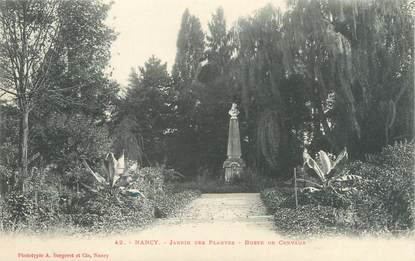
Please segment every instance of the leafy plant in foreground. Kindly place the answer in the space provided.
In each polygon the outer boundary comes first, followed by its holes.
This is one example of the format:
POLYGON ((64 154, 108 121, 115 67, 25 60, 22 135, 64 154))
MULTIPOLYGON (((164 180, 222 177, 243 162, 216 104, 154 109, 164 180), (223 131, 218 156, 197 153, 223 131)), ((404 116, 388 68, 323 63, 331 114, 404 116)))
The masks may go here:
POLYGON ((350 194, 357 191, 356 185, 358 181, 362 180, 361 176, 349 174, 349 171, 342 168, 342 167, 348 158, 346 147, 338 156, 335 160, 330 159, 327 153, 323 151, 319 151, 317 160, 314 160, 308 153, 306 149, 304 150, 303 155, 304 165, 315 178, 316 179, 299 179, 297 180, 305 182, 311 185, 302 189, 302 192, 309 193, 312 195, 323 195, 323 201, 325 196, 330 196, 332 201, 336 196, 342 199, 345 194, 350 194))
POLYGON ((103 188, 112 191, 116 189, 120 189, 122 193, 133 197, 144 196, 141 192, 135 189, 125 189, 130 183, 133 179, 129 173, 137 168, 137 164, 132 165, 129 169, 125 168, 124 154, 118 159, 116 159, 113 153, 108 153, 104 161, 102 170, 106 175, 101 175, 91 169, 87 162, 83 159, 83 164, 86 169, 94 178, 98 182, 97 190, 83 183, 83 185, 93 192, 97 192, 103 188))

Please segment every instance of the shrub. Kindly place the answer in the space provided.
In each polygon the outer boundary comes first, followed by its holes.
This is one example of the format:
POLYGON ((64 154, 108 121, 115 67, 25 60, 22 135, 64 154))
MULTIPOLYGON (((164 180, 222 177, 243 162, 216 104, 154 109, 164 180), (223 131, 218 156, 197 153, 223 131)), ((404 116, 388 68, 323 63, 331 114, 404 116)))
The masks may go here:
POLYGON ((50 196, 46 193, 38 194, 38 201, 35 201, 33 195, 29 193, 25 193, 11 192, 5 197, 2 208, 2 229, 8 231, 17 231, 28 230, 34 232, 42 230, 47 230, 59 223, 59 213, 53 204, 45 198, 50 196))
POLYGON ((143 193, 154 209, 154 215, 158 218, 162 218, 173 214, 178 209, 183 207, 200 194, 200 192, 194 189, 181 187, 180 184, 174 182, 181 178, 181 174, 173 170, 169 169, 167 170, 161 167, 147 167, 139 170, 134 173, 133 176, 137 177, 130 185, 130 187, 137 189, 143 193))
POLYGON ((48 173, 44 171, 40 171, 33 167, 29 177, 25 181, 25 188, 24 192, 13 191, 13 190, 5 194, 2 198, 2 207, 1 211, 2 221, 2 230, 17 231, 28 228, 32 231, 46 230, 56 225, 59 221, 60 206, 59 203, 59 191, 52 183, 48 173))
POLYGON ((165 172, 163 168, 155 167, 148 167, 140 169, 130 170, 130 175, 132 179, 128 186, 129 189, 139 190, 142 196, 136 198, 125 195, 122 190, 107 187, 101 188, 96 194, 90 190, 86 195, 79 199, 78 207, 72 215, 72 222, 74 226, 81 227, 86 231, 103 232, 107 232, 124 230, 133 227, 140 227, 150 222, 155 218, 165 217, 172 214, 178 209, 183 207, 200 194, 193 191, 172 191, 164 181, 165 177, 165 172))
POLYGON ((353 206, 356 211, 356 221, 355 228, 362 232, 380 232, 388 230, 388 225, 390 218, 390 216, 388 212, 385 208, 382 201, 377 197, 376 197, 367 190, 361 190, 356 196, 355 202, 353 206))
POLYGON ((271 189, 266 189, 261 191, 260 195, 262 200, 267 208, 271 213, 274 213, 278 208, 283 201, 287 198, 287 194, 284 193, 279 190, 274 188, 269 188, 271 189))
POLYGON ((306 234, 337 233, 378 233, 399 231, 413 229, 415 212, 414 201, 414 143, 399 143, 392 146, 387 146, 377 155, 370 157, 370 161, 366 162, 357 161, 351 162, 344 166, 344 172, 350 175, 361 176, 360 183, 354 184, 356 189, 354 193, 330 195, 326 191, 322 194, 318 191, 311 194, 299 192, 298 199, 300 207, 295 209, 295 196, 291 193, 284 198, 282 193, 277 190, 265 190, 260 194, 268 208, 275 212, 275 222, 277 227, 281 232, 306 234))
POLYGON ((5 204, 5 209, 4 209, 6 213, 4 214, 7 218, 3 224, 5 230, 13 231, 17 230, 19 226, 28 226, 28 219, 34 207, 32 203, 28 197, 20 193, 14 192, 10 192, 4 200, 5 204))
POLYGON ((187 190, 179 192, 173 193, 168 193, 162 194, 156 197, 153 202, 154 206, 154 213, 156 218, 163 218, 169 216, 174 215, 178 209, 185 207, 189 202, 200 195, 200 192, 196 190, 187 190))
MULTIPOLYGON (((103 186, 98 190, 93 189, 81 181, 87 181, 80 178, 78 190, 73 192, 73 189, 56 187, 60 180, 56 179, 51 171, 41 171, 33 169, 30 176, 25 182, 25 193, 11 192, 0 200, 0 230, 5 231, 23 231, 27 233, 61 228, 68 232, 105 232, 121 231, 129 228, 142 226, 150 222, 156 217, 164 217, 172 214, 178 209, 183 207, 200 194, 194 191, 172 190, 171 185, 164 182, 165 171, 161 168, 145 168, 140 170, 129 170, 133 180, 130 185, 142 192, 140 197, 131 197, 123 190, 107 186, 103 186), (85 185, 90 188, 85 189, 85 185)), ((84 169, 76 169, 81 173, 69 173, 70 176, 83 176, 92 179, 91 175, 87 174, 84 169)), ((168 174, 171 174, 169 169, 168 174)))
POLYGON ((140 191, 147 199, 154 199, 157 194, 163 193, 165 185, 163 173, 165 169, 158 167, 146 167, 144 168, 138 169, 132 172, 131 176, 133 180, 129 185, 129 188, 136 189, 140 191))
POLYGON ((88 199, 82 204, 81 213, 77 213, 73 214, 73 223, 75 226, 79 226, 89 231, 100 232, 108 232, 124 230, 129 228, 143 225, 149 222, 153 219, 153 210, 149 203, 143 200, 134 199, 121 194, 101 193, 97 194, 89 195, 88 199))
POLYGON ((279 232, 286 234, 295 234, 304 235, 311 234, 315 235, 322 234, 332 233, 337 231, 336 224, 336 217, 335 213, 336 209, 334 207, 328 206, 304 205, 297 209, 285 208, 277 208, 274 214, 274 218, 275 224, 279 232))
POLYGON ((8 191, 9 191, 11 183, 12 176, 12 172, 9 169, 2 165, 0 165, 0 198, 5 196, 8 191))
POLYGON ((369 162, 355 162, 348 166, 349 170, 357 175, 364 177, 368 181, 362 184, 363 191, 356 196, 355 203, 359 217, 361 222, 359 226, 365 229, 376 229, 401 230, 414 228, 415 209, 414 202, 414 147, 413 143, 403 143, 385 147, 379 155, 369 162))

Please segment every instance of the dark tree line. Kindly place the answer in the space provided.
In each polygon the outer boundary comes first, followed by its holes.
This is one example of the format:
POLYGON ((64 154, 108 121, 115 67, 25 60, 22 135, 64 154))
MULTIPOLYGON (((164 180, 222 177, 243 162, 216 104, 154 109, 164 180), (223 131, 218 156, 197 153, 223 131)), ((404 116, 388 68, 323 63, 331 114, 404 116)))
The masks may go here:
MULTIPOLYGON (((353 158, 363 158, 366 153, 378 152, 384 146, 398 140, 413 138, 413 3, 404 0, 388 1, 319 1, 299 0, 288 2, 289 9, 284 13, 270 5, 258 10, 250 17, 241 19, 232 27, 227 27, 223 9, 219 8, 212 16, 206 34, 202 31, 199 20, 186 10, 183 15, 177 42, 177 55, 169 83, 160 88, 153 86, 166 100, 152 104, 157 107, 166 106, 167 114, 163 120, 166 125, 148 135, 156 145, 162 143, 164 157, 152 157, 148 161, 167 164, 190 175, 207 170, 215 175, 219 174, 226 152, 228 114, 231 102, 240 103, 243 112, 240 117, 244 156, 251 168, 271 175, 284 176, 288 169, 299 163, 304 145, 315 151, 321 149, 337 153, 346 146, 353 158)), ((127 99, 139 96, 132 91, 143 87, 132 80, 127 99)), ((131 114, 138 116, 144 113, 131 110, 131 114)), ((168 74, 165 68, 161 68, 163 77, 168 74)), ((140 75, 147 75, 145 68, 140 75)))
POLYGON ((104 23, 110 6, 99 1, 5 0, 1 2, 1 94, 8 102, 1 105, 1 164, 19 170, 24 177, 32 165, 55 163, 63 171, 77 167, 82 158, 98 161, 109 150, 124 154, 131 160, 136 160, 142 165, 164 165, 190 176, 205 172, 218 177, 226 156, 227 132, 229 117, 227 113, 233 101, 241 107, 240 122, 243 156, 249 167, 262 174, 282 177, 288 174, 287 170, 300 163, 303 147, 307 146, 312 152, 321 149, 337 153, 346 146, 353 158, 363 158, 365 154, 379 151, 384 146, 398 140, 413 138, 414 48, 413 3, 407 0, 390 0, 370 1, 304 0, 288 1, 288 9, 284 13, 270 5, 256 11, 252 16, 239 19, 231 28, 226 22, 224 10, 220 8, 210 18, 207 32, 203 32, 199 19, 186 10, 183 15, 177 41, 177 54, 171 73, 159 58, 152 56, 145 64, 131 71, 129 85, 124 95, 119 95, 119 86, 104 72, 108 66, 110 45, 115 38, 115 32, 104 23), (40 45, 37 39, 41 39, 46 42, 40 45))

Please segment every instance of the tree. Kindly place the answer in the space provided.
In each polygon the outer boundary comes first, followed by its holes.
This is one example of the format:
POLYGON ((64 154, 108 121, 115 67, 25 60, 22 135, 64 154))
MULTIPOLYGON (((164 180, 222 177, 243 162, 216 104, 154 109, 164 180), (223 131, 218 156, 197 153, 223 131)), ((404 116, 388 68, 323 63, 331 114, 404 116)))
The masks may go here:
POLYGON ((106 72, 110 57, 110 47, 116 36, 113 30, 105 24, 110 6, 99 0, 90 1, 74 0, 72 1, 62 1, 59 11, 60 27, 59 42, 57 52, 59 52, 59 59, 55 60, 49 76, 55 87, 51 87, 48 96, 42 102, 42 107, 43 111, 59 111, 65 113, 81 112, 101 121, 105 116, 104 114, 109 108, 117 90, 117 85, 109 80, 109 76, 106 72), (64 89, 57 92, 56 89, 64 89))
MULTIPOLYGON (((84 119, 83 113, 94 118, 85 122, 91 123, 99 118, 103 121, 111 99, 115 93, 116 85, 110 82, 104 72, 109 60, 109 47, 116 35, 104 23, 109 6, 98 1, 25 0, 11 1, 5 0, 1 2, 1 39, 0 50, 2 86, 1 90, 14 97, 15 103, 19 109, 21 121, 20 150, 20 184, 27 175, 29 145, 33 143, 33 148, 47 154, 54 149, 45 150, 45 146, 51 145, 43 130, 52 127, 47 119, 56 117, 61 112, 63 118, 84 119), (35 123, 29 123, 29 114, 31 119, 37 119, 35 123), (33 132, 29 141, 29 127, 33 132)), ((49 159, 51 155, 42 155, 49 159)), ((59 121, 56 126, 59 130, 59 121)))
POLYGON ((283 173, 292 163, 290 158, 293 150, 290 144, 294 138, 291 131, 290 112, 287 107, 290 100, 285 89, 285 68, 282 62, 284 51, 281 45, 283 37, 282 26, 282 14, 270 4, 258 11, 254 17, 242 19, 237 24, 239 75, 238 79, 242 88, 241 97, 246 122, 246 126, 243 131, 250 141, 248 149, 249 153, 248 163, 262 168, 261 172, 270 172, 278 169, 283 173))
MULTIPOLYGON (((346 37, 350 43, 354 80, 352 90, 358 110, 358 119, 362 132, 362 138, 353 145, 354 151, 371 152, 379 152, 384 145, 391 144, 394 140, 411 139, 413 132, 414 116, 413 111, 414 79, 413 74, 414 66, 414 37, 413 2, 402 0, 392 1, 368 1, 363 3, 355 2, 333 5, 329 10, 339 18, 332 20, 336 30, 346 37)), ((338 128, 344 128, 343 124, 339 124, 338 128)))
MULTIPOLYGON (((124 138, 129 140, 128 145, 120 135, 115 135, 120 144, 124 144, 124 148, 118 148, 118 150, 125 149, 129 158, 133 160, 141 161, 142 157, 148 161, 144 164, 162 163, 166 155, 165 149, 165 132, 168 127, 170 107, 169 106, 169 91, 171 84, 171 78, 167 71, 167 65, 153 55, 145 63, 143 67, 139 67, 139 74, 133 69, 130 75, 129 84, 125 99, 122 100, 115 116, 115 125, 124 126, 122 134, 124 138)), ((121 129, 117 127, 114 133, 121 129)))
POLYGON ((110 55, 110 46, 115 37, 114 31, 105 24, 110 5, 99 1, 89 1, 75 0, 73 1, 62 1, 58 14, 60 22, 60 32, 56 51, 59 55, 53 62, 48 77, 51 83, 48 89, 48 95, 43 96, 31 113, 31 140, 30 147, 31 154, 39 153, 47 163, 57 163, 59 167, 65 170, 79 164, 82 157, 94 161, 104 153, 108 152, 103 145, 110 140, 105 136, 108 132, 106 124, 114 107, 118 85, 110 80, 107 72, 110 55), (66 131, 61 127, 62 121, 70 124, 79 120, 79 131, 66 131), (95 133, 97 137, 80 137, 79 133, 85 134, 89 129, 95 133), (85 140, 74 147, 74 145, 63 148, 67 144, 74 144, 81 139, 85 140), (54 135, 59 135, 59 139, 53 139, 54 135))
POLYGON ((226 21, 224 16, 224 12, 223 8, 218 8, 212 16, 211 20, 208 25, 209 30, 209 34, 207 37, 207 48, 206 53, 207 59, 209 64, 215 64, 219 69, 219 75, 226 74, 228 68, 229 71, 229 66, 231 62, 232 55, 235 51, 235 47, 233 43, 233 32, 227 30, 226 21))
POLYGON ((190 14, 187 8, 183 15, 177 41, 177 52, 175 62, 172 70, 173 86, 172 90, 173 102, 172 101, 173 114, 175 118, 174 123, 171 127, 174 131, 170 140, 174 145, 175 149, 169 153, 171 162, 180 170, 184 172, 194 172, 199 164, 197 157, 198 145, 198 138, 197 131, 201 128, 197 124, 196 119, 200 102, 198 98, 197 90, 200 86, 200 82, 198 82, 197 77, 200 71, 202 62, 204 58, 204 35, 198 18, 190 14), (185 155, 194 155, 195 158, 191 157, 185 157, 185 155))
POLYGON ((181 25, 178 35, 177 42, 177 52, 172 71, 172 75, 179 89, 186 87, 190 87, 190 84, 195 80, 200 68, 200 65, 203 59, 204 53, 204 36, 199 19, 191 14, 187 8, 182 16, 181 25))
POLYGON ((23 179, 27 176, 28 164, 29 113, 37 104, 38 99, 47 93, 49 85, 49 80, 47 76, 53 61, 57 54, 55 50, 59 33, 59 20, 57 15, 60 1, 47 1, 5 0, 0 2, 0 31, 1 35, 0 52, 0 60, 2 83, 1 90, 13 96, 19 109, 21 121, 20 154, 20 183, 19 187, 23 189, 23 179))
POLYGON ((329 144, 326 149, 338 152, 345 144, 336 139, 332 131, 333 121, 333 98, 343 103, 342 109, 349 112, 341 117, 346 121, 352 136, 359 137, 361 133, 361 128, 357 120, 357 108, 351 90, 353 75, 351 71, 350 43, 343 35, 337 32, 327 17, 327 13, 321 9, 325 6, 317 1, 296 1, 293 9, 284 16, 284 31, 285 35, 283 43, 284 53, 284 65, 287 69, 288 77, 301 77, 307 97, 307 101, 311 120, 309 123, 308 134, 318 146, 323 146, 326 140, 329 144))
POLYGON ((300 74, 304 76, 304 83, 307 87, 313 110, 314 133, 329 140, 329 150, 339 151, 344 145, 349 148, 352 156, 361 157, 368 152, 376 152, 393 138, 412 138, 413 121, 412 96, 413 90, 413 20, 410 6, 407 1, 352 1, 348 2, 338 1, 302 1, 293 1, 293 6, 287 14, 284 23, 286 35, 284 61, 291 74, 300 74))
POLYGON ((237 85, 234 79, 235 73, 235 62, 231 55, 235 52, 235 46, 233 40, 233 31, 229 31, 226 26, 226 22, 223 9, 218 7, 209 22, 209 29, 206 44, 207 49, 205 53, 207 63, 203 65, 198 75, 198 79, 201 84, 197 90, 197 96, 200 102, 197 109, 196 122, 199 127, 197 134, 199 137, 198 142, 201 149, 198 153, 204 168, 217 175, 222 169, 222 165, 226 155, 226 149, 229 119, 228 112, 233 101, 236 101, 238 94, 237 85))

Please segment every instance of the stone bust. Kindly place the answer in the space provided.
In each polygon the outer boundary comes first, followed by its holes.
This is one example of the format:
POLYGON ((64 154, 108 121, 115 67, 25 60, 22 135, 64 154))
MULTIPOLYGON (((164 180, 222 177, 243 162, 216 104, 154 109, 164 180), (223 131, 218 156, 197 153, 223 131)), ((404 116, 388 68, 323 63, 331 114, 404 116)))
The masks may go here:
POLYGON ((232 106, 229 112, 229 114, 231 117, 231 119, 237 119, 237 117, 239 114, 239 110, 237 109, 237 105, 236 103, 232 103, 232 106))

